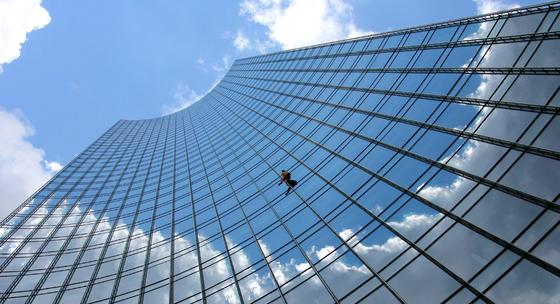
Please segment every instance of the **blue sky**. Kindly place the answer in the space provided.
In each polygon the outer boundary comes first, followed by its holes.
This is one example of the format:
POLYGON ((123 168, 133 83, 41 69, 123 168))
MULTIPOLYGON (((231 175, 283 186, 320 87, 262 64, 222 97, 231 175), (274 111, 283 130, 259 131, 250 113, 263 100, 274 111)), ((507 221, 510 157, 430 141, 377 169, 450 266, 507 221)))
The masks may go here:
POLYGON ((196 100, 220 80, 235 59, 310 44, 459 18, 511 7, 538 3, 537 1, 477 0, 436 1, 386 0, 373 1, 359 0, 310 0, 268 1, 254 0, 210 2, 200 1, 94 1, 4 0, 0 3, 0 85, 0 139, 5 145, 0 150, 0 183, 18 193, 13 199, 22 200, 119 119, 135 119, 155 117, 177 110, 196 100))
MULTIPOLYGON (((0 220, 118 119, 136 119, 161 116, 192 104, 219 81, 235 59, 252 55, 500 10, 534 3, 512 0, 416 1, 289 0, 246 0, 209 5, 182 1, 168 1, 159 4, 128 1, 71 2, 39 0, 0 0, 0 205, 0 220)), ((376 268, 409 247, 389 226, 412 241, 445 215, 419 200, 409 201, 392 216, 379 215, 390 202, 402 197, 396 188, 373 178, 358 197, 366 208, 382 217, 388 225, 375 234, 358 240, 375 225, 361 225, 371 220, 354 205, 337 218, 329 221, 338 236, 318 233, 302 241, 303 250, 294 249, 270 263, 270 269, 280 283, 300 273, 302 279, 311 274, 306 258, 334 260, 340 252, 333 247, 343 241, 352 246, 356 253, 346 255, 321 272, 335 288, 350 289, 369 272, 361 261, 367 261, 376 268)), ((494 237, 509 243, 518 238, 514 246, 548 262, 557 263, 552 224, 559 217, 542 215, 542 228, 523 228, 541 209, 493 188, 484 203, 470 206, 461 219, 493 235, 492 242, 460 224, 441 237, 450 239, 431 246, 429 253, 456 274, 466 277, 503 249, 494 243, 494 237), (532 240, 550 222, 550 237, 532 240)), ((110 236, 114 240, 132 239, 126 265, 144 265, 147 261, 168 260, 171 250, 183 251, 195 245, 190 223, 185 223, 171 248, 165 241, 173 232, 167 225, 169 214, 150 223, 146 209, 139 224, 128 215, 112 223, 118 211, 105 208, 82 196, 78 200, 64 199, 56 209, 49 202, 39 206, 29 224, 39 223, 46 214, 53 215, 35 236, 54 235, 56 240, 64 237, 66 228, 53 228, 63 213, 67 223, 87 223, 74 230, 66 248, 81 246, 82 236, 97 230, 90 247, 110 236)), ((515 160, 518 165, 496 170, 492 164, 501 156, 507 166, 509 155, 502 154, 504 147, 470 139, 461 149, 446 156, 438 156, 454 137, 443 133, 422 137, 425 141, 411 147, 411 153, 439 160, 451 168, 492 180, 503 170, 504 177, 495 179, 502 185, 548 200, 556 196, 557 163, 531 155, 515 160)), ((428 162, 403 157, 397 164, 378 172, 399 185, 414 189, 419 196, 445 209, 469 192, 475 195, 465 200, 468 206, 484 190, 472 188, 477 181, 444 169, 432 178, 418 179, 413 186, 414 174, 427 168, 428 162)), ((518 111, 455 104, 448 107, 451 119, 437 119, 438 125, 506 140, 519 133, 533 116, 518 111)), ((554 277, 535 264, 523 261, 486 293, 490 296, 530 303, 558 296, 554 277)), ((441 296, 458 285, 431 264, 419 259, 389 281, 406 296, 441 296)), ((222 234, 223 240, 196 246, 199 256, 190 251, 172 265, 186 271, 208 256, 222 257, 217 267, 205 267, 204 277, 213 283, 231 275, 223 253, 227 238, 222 234)), ((273 253, 287 234, 280 228, 231 255, 229 263, 244 268, 262 255, 273 253)), ((331 181, 347 193, 353 193, 360 181, 370 175, 354 167, 347 176, 336 173, 346 163, 337 157, 315 170, 323 176, 338 176, 331 181)), ((461 93, 463 97, 490 98, 503 75, 485 74, 470 78, 461 93)), ((17 257, 8 269, 16 270, 28 261, 19 253, 45 255, 57 241, 53 240, 48 247, 3 245, 0 253, 17 257)), ((507 66, 508 59, 517 58, 516 47, 503 48, 499 46, 476 59, 484 66, 507 66)), ((261 270, 243 280, 240 287, 257 295, 273 287, 272 275, 261 270)), ((552 93, 537 89, 542 78, 533 78, 508 89, 512 97, 530 91, 532 101, 548 100, 552 93)), ((304 231, 315 217, 310 210, 322 210, 316 203, 302 211, 282 228, 295 234, 304 231)), ((306 176, 309 170, 300 166, 291 171, 301 182, 296 194, 306 196, 314 188, 323 184, 306 176)), ((365 168, 381 168, 389 157, 382 146, 363 162, 365 168)), ((96 257, 99 251, 87 250, 81 261, 104 260, 99 275, 118 267, 118 262, 96 257)), ((380 138, 395 148, 410 128, 403 126, 380 138)), ((320 291, 311 284, 287 296, 311 297, 320 302, 320 291)), ((165 265, 149 270, 149 283, 167 279, 170 273, 165 265)), ((291 195, 274 207, 281 215, 298 203, 297 195, 291 195)), ((140 283, 140 273, 120 282, 119 293, 140 283)), ((468 27, 467 37, 481 37, 489 28, 484 24, 468 27)), ((236 246, 244 243, 243 229, 234 229, 226 234, 236 246)), ((199 288, 196 282, 182 280, 174 289, 188 293, 199 288)), ((37 276, 25 276, 15 290, 31 289, 36 284, 37 276)), ((203 225, 197 234, 201 239, 213 235, 218 226, 203 225)), ((44 286, 62 281, 67 272, 58 271, 50 274, 44 286)), ((108 295, 108 284, 95 284, 92 298, 108 295)), ((122 248, 114 243, 102 254, 106 257, 120 256, 122 248)), ((445 74, 433 81, 427 94, 446 86, 436 81, 456 76, 445 74)), ((30 269, 46 269, 52 260, 39 257, 30 269)), ((171 209, 170 202, 163 198, 157 210, 158 217, 171 209)), ((458 67, 473 58, 467 51, 452 62, 458 67)), ((271 210, 254 220, 257 227, 272 219, 271 210)), ((91 273, 79 271, 72 275, 72 282, 89 279, 91 273)), ((405 119, 421 120, 422 110, 414 111, 413 105, 405 119)), ((542 59, 557 58, 554 48, 544 48, 542 59)), ((13 245, 26 236, 28 229, 20 229, 14 236, 13 245)), ((177 215, 184 218, 190 214, 184 199, 177 215)), ((56 267, 73 262, 59 253, 56 267)), ((165 299, 164 288, 150 294, 159 300, 165 299)), ((288 167, 296 161, 284 156, 281 168, 288 167)), ((215 124, 205 122, 194 129, 197 133, 215 124)), ((541 142, 557 147, 555 140, 543 136, 541 142)), ((500 269, 489 267, 483 276, 493 276, 500 269)), ((324 196, 342 197, 332 187, 324 196)), ((417 254, 409 249, 402 260, 407 261, 417 254)), ((445 219, 434 231, 447 227, 452 221, 445 219)), ((392 115, 391 107, 381 107, 383 114, 392 115)), ((464 211, 462 206, 450 210, 457 215, 464 211)), ((226 300, 233 288, 218 295, 226 300)), ((327 153, 314 153, 306 163, 327 153)), ((359 140, 352 143, 357 150, 363 149, 359 140)), ((512 29, 527 27, 521 21, 512 29)), ((51 302, 48 295, 36 301, 51 302)), ((324 210, 332 208, 332 201, 328 200, 324 210)), ((555 127, 549 127, 550 134, 557 134, 555 127)), ((431 108, 428 100, 420 107, 431 108)), ((155 203, 150 195, 145 202, 155 203)), ((1 228, 0 236, 9 231, 1 228)), ((273 186, 276 193, 284 190, 273 186)), ((369 132, 380 131, 373 126, 369 132)), ((9 279, 2 282, 5 289, 9 279)))

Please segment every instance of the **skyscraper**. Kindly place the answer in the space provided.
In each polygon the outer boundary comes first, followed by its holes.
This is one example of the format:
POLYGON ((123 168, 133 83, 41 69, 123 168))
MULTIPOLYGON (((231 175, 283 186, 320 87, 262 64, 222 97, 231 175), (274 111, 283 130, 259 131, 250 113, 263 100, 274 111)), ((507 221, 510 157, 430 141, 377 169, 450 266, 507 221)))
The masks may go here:
POLYGON ((186 109, 164 117, 136 121, 120 120, 9 216, 0 227, 0 303, 103 303, 107 302, 232 303, 356 303, 472 303, 558 303, 560 299, 560 207, 558 203, 560 172, 560 23, 558 2, 513 11, 457 20, 237 60, 222 81, 202 99, 186 109), (288 170, 298 183, 289 193, 287 184, 279 184, 281 170, 288 170))

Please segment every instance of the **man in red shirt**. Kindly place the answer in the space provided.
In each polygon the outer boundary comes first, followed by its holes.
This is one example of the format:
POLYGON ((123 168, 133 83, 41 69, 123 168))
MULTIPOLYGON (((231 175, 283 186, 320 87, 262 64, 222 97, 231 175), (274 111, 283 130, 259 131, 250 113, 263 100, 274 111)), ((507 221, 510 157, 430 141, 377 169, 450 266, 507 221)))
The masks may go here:
POLYGON ((280 185, 283 183, 286 183, 288 187, 287 191, 286 191, 285 195, 288 195, 292 188, 296 186, 298 182, 294 180, 291 179, 291 173, 285 170, 282 170, 281 174, 280 175, 280 182, 277 184, 280 185))

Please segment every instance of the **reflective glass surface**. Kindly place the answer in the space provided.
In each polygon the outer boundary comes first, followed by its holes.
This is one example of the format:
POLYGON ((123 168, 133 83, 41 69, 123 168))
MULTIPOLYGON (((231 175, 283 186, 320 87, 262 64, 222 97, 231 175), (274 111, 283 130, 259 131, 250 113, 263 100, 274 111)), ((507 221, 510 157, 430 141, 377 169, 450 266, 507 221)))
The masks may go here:
POLYGON ((149 120, 120 120, 0 224, 0 303, 253 303, 494 303, 560 303, 560 116, 560 5, 556 3, 459 20, 237 60, 222 81, 200 101, 177 113, 149 120), (291 189, 279 183, 281 170, 288 170, 298 183, 291 189))

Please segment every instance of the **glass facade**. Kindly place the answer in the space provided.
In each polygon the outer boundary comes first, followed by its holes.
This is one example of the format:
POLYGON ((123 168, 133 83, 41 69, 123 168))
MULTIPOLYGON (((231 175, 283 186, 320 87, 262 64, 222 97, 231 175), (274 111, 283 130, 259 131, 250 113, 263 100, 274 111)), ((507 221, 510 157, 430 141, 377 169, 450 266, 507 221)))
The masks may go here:
POLYGON ((237 60, 222 81, 200 101, 177 113, 155 119, 119 121, 2 222, 0 230, 0 303, 162 303, 339 303, 560 303, 560 183, 560 36, 559 3, 554 3, 501 13, 458 20, 237 60), (298 184, 286 195, 287 185, 278 185, 281 169, 289 170, 298 184))

